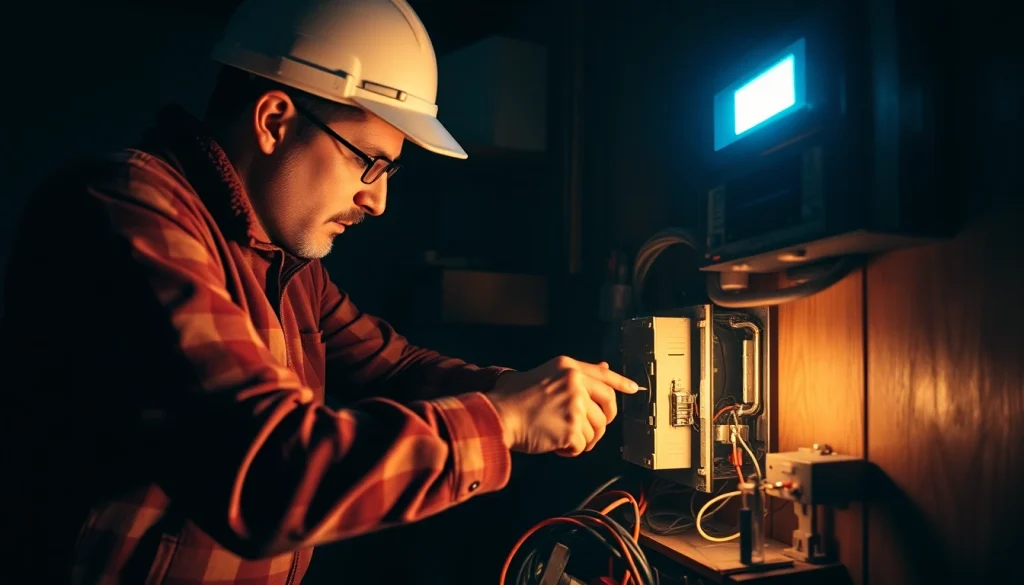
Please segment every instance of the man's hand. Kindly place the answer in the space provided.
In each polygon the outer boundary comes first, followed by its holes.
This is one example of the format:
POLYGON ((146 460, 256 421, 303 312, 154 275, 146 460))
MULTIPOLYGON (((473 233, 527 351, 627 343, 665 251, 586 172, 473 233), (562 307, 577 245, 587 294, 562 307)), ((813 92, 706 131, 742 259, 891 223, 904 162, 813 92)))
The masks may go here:
POLYGON ((505 441, 510 449, 533 454, 556 452, 561 455, 575 456, 591 449, 604 435, 606 426, 617 414, 616 392, 635 393, 638 389, 634 382, 610 370, 607 363, 591 364, 563 356, 554 359, 535 369, 525 372, 509 372, 500 376, 494 389, 487 395, 497 410, 505 429, 505 441))

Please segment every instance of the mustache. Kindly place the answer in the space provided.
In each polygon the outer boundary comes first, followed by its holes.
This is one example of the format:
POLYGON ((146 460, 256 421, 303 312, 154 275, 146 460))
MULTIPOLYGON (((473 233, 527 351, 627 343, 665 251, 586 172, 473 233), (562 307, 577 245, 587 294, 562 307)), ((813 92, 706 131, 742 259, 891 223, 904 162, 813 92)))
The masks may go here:
POLYGON ((366 214, 363 210, 356 208, 339 214, 331 218, 329 221, 355 225, 364 221, 366 214))

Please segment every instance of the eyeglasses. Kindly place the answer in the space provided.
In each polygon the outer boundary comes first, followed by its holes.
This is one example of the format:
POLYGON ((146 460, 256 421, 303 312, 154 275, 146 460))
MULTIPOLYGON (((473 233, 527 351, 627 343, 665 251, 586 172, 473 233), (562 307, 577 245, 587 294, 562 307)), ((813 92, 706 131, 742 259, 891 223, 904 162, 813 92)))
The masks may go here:
POLYGON ((361 177, 362 182, 366 184, 372 184, 385 173, 390 177, 394 175, 402 167, 401 163, 394 161, 382 156, 372 157, 364 152, 342 137, 326 124, 303 107, 295 104, 297 111, 319 128, 358 156, 365 164, 365 169, 361 177))

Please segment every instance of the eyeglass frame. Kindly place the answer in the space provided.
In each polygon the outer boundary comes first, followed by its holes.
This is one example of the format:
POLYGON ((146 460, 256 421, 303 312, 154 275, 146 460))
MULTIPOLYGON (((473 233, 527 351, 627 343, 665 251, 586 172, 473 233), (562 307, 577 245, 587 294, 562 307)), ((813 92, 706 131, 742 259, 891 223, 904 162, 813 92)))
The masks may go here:
POLYGON ((293 103, 299 113, 320 129, 359 157, 367 165, 361 176, 361 181, 368 185, 373 183, 386 173, 390 179, 402 167, 401 163, 384 156, 371 156, 366 153, 341 136, 324 122, 305 108, 296 103, 293 103), (380 161, 385 163, 371 180, 366 178, 380 161))

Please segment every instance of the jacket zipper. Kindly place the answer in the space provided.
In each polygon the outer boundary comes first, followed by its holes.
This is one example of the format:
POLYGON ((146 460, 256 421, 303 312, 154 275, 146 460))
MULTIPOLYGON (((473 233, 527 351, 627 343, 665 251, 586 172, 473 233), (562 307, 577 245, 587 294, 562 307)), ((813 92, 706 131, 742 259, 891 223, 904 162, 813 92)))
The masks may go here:
MULTIPOLYGON (((278 280, 276 306, 275 309, 280 322, 282 319, 283 299, 288 285, 295 275, 296 275, 308 265, 308 261, 300 261, 286 271, 286 258, 284 252, 280 252, 280 259, 278 271, 278 280)), ((290 346, 288 336, 284 335, 285 348, 286 352, 286 363, 289 368, 293 366, 290 346)))
MULTIPOLYGON (((281 314, 282 310, 283 300, 287 286, 295 275, 305 267, 307 263, 303 262, 285 272, 285 256, 282 251, 280 267, 278 274, 278 285, 277 312, 279 320, 282 318, 281 314)), ((291 567, 286 581, 286 585, 293 585, 295 577, 297 573, 300 560, 301 551, 295 551, 293 554, 291 567)), ((291 368, 292 360, 290 346, 287 335, 284 335, 286 354, 286 362, 291 368)))
POLYGON ((293 585, 294 580, 297 573, 299 562, 299 557, 302 551, 295 551, 293 554, 292 564, 287 578, 286 585, 293 585))

